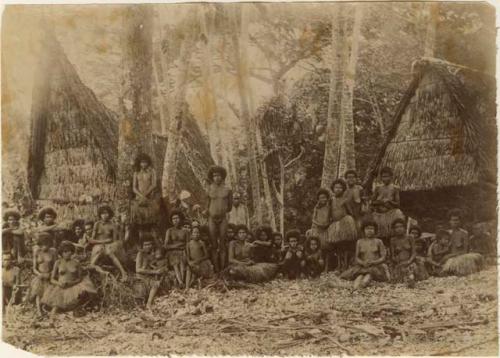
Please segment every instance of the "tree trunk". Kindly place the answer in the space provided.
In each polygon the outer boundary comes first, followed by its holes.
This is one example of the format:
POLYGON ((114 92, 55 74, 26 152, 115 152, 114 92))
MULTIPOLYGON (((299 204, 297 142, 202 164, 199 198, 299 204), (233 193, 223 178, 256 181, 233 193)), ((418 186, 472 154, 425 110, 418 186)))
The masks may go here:
POLYGON ((426 4, 428 16, 427 17, 427 22, 425 38, 424 49, 424 57, 435 57, 436 30, 436 25, 438 20, 439 14, 439 2, 430 2, 426 4))
POLYGON ((185 102, 186 93, 188 84, 191 58, 195 42, 195 34, 192 30, 183 41, 180 52, 179 60, 178 77, 176 81, 176 94, 173 106, 174 110, 169 124, 166 149, 161 183, 162 195, 165 199, 172 200, 176 197, 175 188, 177 170, 178 166, 177 161, 181 142, 180 139, 181 135, 182 123, 187 104, 185 102))
POLYGON ((344 78, 343 73, 345 60, 347 56, 343 10, 344 5, 335 5, 332 15, 332 34, 331 32, 333 58, 330 73, 330 78, 329 99, 327 117, 327 125, 325 133, 325 143, 324 160, 321 187, 330 188, 332 182, 338 177, 339 173, 340 145, 340 133, 342 132, 340 119, 341 117, 341 106, 342 90, 344 86, 344 78))
POLYGON ((245 127, 245 131, 247 139, 249 158, 249 171, 252 191, 253 211, 258 225, 261 225, 262 219, 260 184, 258 174, 258 168, 255 143, 256 133, 256 126, 250 115, 248 99, 248 88, 247 83, 249 75, 247 64, 247 56, 245 40, 246 36, 242 36, 242 40, 240 43, 240 34, 244 34, 247 30, 245 21, 245 17, 242 17, 241 8, 246 4, 239 4, 235 6, 235 28, 233 32, 233 42, 235 50, 235 61, 237 68, 237 82, 241 105, 241 118, 245 127), (238 29, 238 23, 240 23, 240 27, 238 29))
POLYGON ((341 107, 342 111, 341 116, 341 128, 342 128, 340 144, 341 153, 339 163, 338 176, 342 176, 346 170, 355 170, 355 146, 354 129, 353 106, 353 100, 359 44, 360 40, 360 32, 362 20, 362 5, 354 5, 355 8, 353 30, 351 44, 351 49, 349 57, 349 61, 345 73, 345 81, 342 93, 341 107))
POLYGON ((140 151, 153 156, 151 99, 152 65, 152 8, 148 5, 133 5, 126 8, 124 16, 125 25, 123 41, 124 51, 123 63, 124 71, 122 81, 122 92, 120 100, 120 107, 121 117, 119 125, 118 162, 118 174, 117 181, 119 185, 117 193, 119 200, 128 200, 131 195, 131 182, 134 159, 140 151))

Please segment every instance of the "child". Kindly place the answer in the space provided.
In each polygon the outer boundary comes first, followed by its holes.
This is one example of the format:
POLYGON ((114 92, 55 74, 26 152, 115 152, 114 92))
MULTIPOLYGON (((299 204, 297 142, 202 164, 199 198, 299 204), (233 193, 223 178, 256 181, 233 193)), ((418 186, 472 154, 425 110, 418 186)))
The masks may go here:
POLYGON ((267 226, 262 226, 257 229, 255 234, 256 238, 253 242, 255 246, 253 253, 255 262, 271 262, 272 250, 272 229, 267 226))
POLYGON ((143 240, 142 249, 138 251, 136 258, 136 277, 138 281, 137 285, 135 285, 136 297, 146 300, 146 309, 151 310, 152 308, 153 302, 160 288, 164 275, 168 269, 168 260, 165 260, 165 248, 162 247, 156 248, 153 253, 154 239, 151 235, 146 235, 143 240))
POLYGON ((324 262, 320 246, 320 241, 318 237, 313 236, 308 238, 305 252, 305 256, 302 265, 304 268, 307 276, 313 278, 319 277, 324 268, 324 262))
POLYGON ((183 229, 189 234, 191 232, 192 226, 190 221, 189 220, 185 220, 182 226, 183 229))
POLYGON ((72 225, 72 229, 71 242, 76 243, 83 238, 84 232, 84 221, 79 219, 74 221, 72 225))
POLYGON ((331 199, 330 192, 326 189, 322 188, 317 191, 317 203, 314 208, 313 212, 312 221, 311 234, 319 238, 321 243, 322 247, 326 248, 328 245, 328 229, 330 225, 332 220, 331 215, 331 199))
POLYGON ((51 248, 53 241, 52 236, 47 232, 42 232, 38 234, 38 248, 36 248, 33 257, 33 271, 35 275, 30 286, 30 292, 28 298, 30 301, 34 299, 36 302, 37 313, 41 316, 43 313, 41 307, 41 299, 45 292, 49 284, 51 273, 56 257, 55 249, 51 248))
POLYGON ((442 276, 442 267, 447 258, 450 253, 450 233, 444 230, 438 230, 436 234, 435 240, 431 243, 428 250, 427 261, 427 268, 430 274, 434 276, 442 276))
POLYGON ((409 230, 409 234, 414 242, 416 257, 415 256, 416 270, 416 277, 421 277, 422 280, 428 278, 429 274, 426 268, 426 259, 428 251, 428 242, 426 238, 422 237, 422 232, 421 228, 417 225, 412 225, 409 230))
POLYGON ((19 267, 15 266, 12 254, 8 252, 4 252, 2 256, 2 285, 3 289, 2 293, 3 299, 3 311, 5 315, 7 305, 11 302, 15 303, 16 298, 18 290, 20 283, 20 271, 19 267))
POLYGON ((243 225, 238 225, 236 228, 236 239, 229 242, 228 255, 229 268, 228 272, 231 278, 236 279, 241 279, 248 282, 263 282, 271 280, 275 276, 278 271, 278 265, 271 263, 255 263, 252 259, 252 251, 255 244, 248 242, 248 229, 243 225))
POLYGON ((377 224, 372 221, 367 221, 362 224, 362 230, 365 236, 357 240, 355 254, 355 265, 341 274, 341 278, 348 280, 354 280, 354 288, 356 289, 368 287, 372 280, 381 281, 389 281, 390 277, 387 265, 384 263, 386 259, 387 253, 386 249, 382 241, 376 237, 377 231, 377 224))
MULTIPOLYGON (((40 211, 37 218, 41 221, 37 229, 37 233, 43 233, 41 232, 49 233, 53 241, 50 246, 57 248, 58 244, 56 236, 57 223, 55 221, 57 217, 56 211, 51 207, 43 207, 40 211)), ((34 249, 37 249, 36 245, 34 249)))
POLYGON ((157 187, 157 178, 155 169, 152 166, 152 159, 146 154, 139 154, 135 160, 133 178, 133 191, 135 198, 131 206, 131 221, 136 224, 141 225, 149 225, 154 224, 158 221, 160 209, 159 194, 157 187))
POLYGON ((3 252, 10 252, 15 261, 20 264, 24 261, 24 257, 26 252, 25 243, 25 235, 24 231, 20 227, 20 221, 21 215, 17 210, 13 209, 5 210, 3 217, 4 223, 4 227, 2 230, 2 248, 3 252))
POLYGON ((406 226, 404 220, 400 219, 396 219, 392 225, 393 235, 390 240, 390 256, 393 267, 392 274, 391 276, 394 282, 406 283, 409 288, 414 288, 416 281, 422 279, 422 277, 417 277, 416 251, 414 241, 412 237, 406 235, 406 226))
POLYGON ((283 240, 282 236, 280 232, 274 232, 273 235, 273 243, 271 249, 271 262, 277 263, 281 263, 283 261, 287 247, 283 244, 283 240))
POLYGON ((59 253, 61 257, 55 263, 52 271, 50 280, 51 284, 45 291, 41 300, 42 303, 47 305, 52 308, 51 315, 53 319, 57 311, 61 311, 73 310, 90 299, 90 297, 97 294, 97 290, 88 276, 82 277, 80 262, 72 258, 75 251, 73 244, 68 241, 63 241, 59 248, 59 253))
MULTIPOLYGON (((337 268, 341 271, 347 269, 353 256, 355 243, 357 236, 357 231, 356 224, 351 214, 344 195, 347 188, 346 183, 341 179, 337 179, 332 184, 332 191, 334 195, 331 201, 332 222, 328 229, 328 242, 333 246, 333 250, 339 259, 337 268)), ((331 266, 328 259, 326 261, 326 271, 331 266)))
POLYGON ((166 231, 164 246, 167 251, 168 262, 173 266, 178 286, 183 287, 185 276, 185 253, 186 243, 188 242, 189 234, 181 225, 184 219, 183 214, 179 211, 173 210, 170 215, 170 219, 173 226, 166 231))
POLYGON ((83 258, 86 259, 87 257, 87 251, 89 247, 90 241, 92 238, 94 223, 93 221, 85 221, 83 227, 83 234, 76 244, 74 244, 75 248, 76 248, 75 253, 79 255, 83 255, 83 258))
POLYGON ((450 234, 450 254, 442 269, 443 274, 463 276, 480 271, 483 265, 483 258, 481 254, 477 253, 469 253, 469 233, 460 227, 462 216, 460 209, 454 209, 450 211, 448 216, 450 228, 448 231, 450 234))
POLYGON ((90 267, 94 269, 98 272, 105 275, 109 274, 109 272, 105 271, 97 264, 100 259, 104 257, 108 257, 116 268, 118 268, 121 274, 120 282, 125 282, 128 276, 117 254, 124 260, 123 253, 121 252, 123 249, 122 243, 119 239, 119 229, 111 220, 114 214, 110 206, 104 205, 99 207, 97 213, 100 220, 95 222, 92 234, 92 238, 88 242, 93 245, 91 254, 90 267))
POLYGON ((286 233, 286 237, 288 244, 288 248, 285 253, 283 264, 283 270, 285 275, 290 279, 295 279, 302 275, 303 263, 301 266, 301 261, 303 261, 303 249, 299 246, 300 232, 297 230, 291 230, 286 233))
POLYGON ((224 168, 217 166, 212 166, 208 172, 208 201, 208 221, 212 250, 211 254, 212 263, 217 266, 214 267, 217 273, 219 270, 217 257, 218 245, 226 236, 227 224, 227 215, 232 209, 232 191, 226 187, 224 182, 228 173, 224 168))
POLYGON ((347 170, 344 176, 347 186, 344 196, 345 196, 346 202, 353 217, 358 225, 360 225, 361 215, 361 198, 363 187, 358 184, 358 173, 354 170, 347 170))
POLYGON ((388 243, 391 233, 391 226, 393 221, 399 218, 404 220, 405 218, 403 214, 399 208, 400 204, 399 188, 393 184, 393 172, 391 168, 387 167, 383 167, 380 172, 382 184, 375 187, 373 194, 372 201, 375 211, 373 214, 373 218, 378 226, 378 234, 380 238, 388 243))
POLYGON ((194 227, 191 233, 191 238, 186 247, 186 256, 188 265, 186 273, 186 289, 190 288, 193 279, 197 278, 201 289, 201 278, 211 278, 213 275, 213 268, 209 258, 209 253, 204 243, 200 239, 200 231, 198 227, 194 227))

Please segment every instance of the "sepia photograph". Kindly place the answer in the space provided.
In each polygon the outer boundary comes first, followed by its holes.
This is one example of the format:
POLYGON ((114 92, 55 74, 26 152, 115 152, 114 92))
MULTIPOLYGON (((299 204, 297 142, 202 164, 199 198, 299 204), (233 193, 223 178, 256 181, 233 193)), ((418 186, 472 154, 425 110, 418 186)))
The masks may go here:
POLYGON ((478 1, 307 2, 248 2, 4 5, 1 26, 2 340, 4 345, 39 356, 173 356, 499 356, 498 324, 496 54, 496 9, 491 3, 478 1))

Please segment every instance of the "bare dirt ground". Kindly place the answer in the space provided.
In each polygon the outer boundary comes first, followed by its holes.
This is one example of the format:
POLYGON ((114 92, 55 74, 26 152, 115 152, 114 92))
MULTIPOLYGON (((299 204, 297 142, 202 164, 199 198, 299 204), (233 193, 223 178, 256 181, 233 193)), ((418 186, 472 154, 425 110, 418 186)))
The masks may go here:
POLYGON ((17 306, 4 321, 3 340, 15 346, 42 355, 160 355, 177 354, 220 355, 444 355, 474 356, 498 356, 497 313, 497 267, 491 267, 479 273, 466 277, 433 278, 417 284, 415 290, 399 285, 378 285, 356 293, 331 273, 318 279, 293 281, 278 280, 265 284, 221 292, 213 289, 191 290, 185 294, 175 291, 157 300, 154 315, 138 309, 107 314, 96 312, 77 319, 68 314, 59 315, 54 326, 34 320, 32 310, 17 306))

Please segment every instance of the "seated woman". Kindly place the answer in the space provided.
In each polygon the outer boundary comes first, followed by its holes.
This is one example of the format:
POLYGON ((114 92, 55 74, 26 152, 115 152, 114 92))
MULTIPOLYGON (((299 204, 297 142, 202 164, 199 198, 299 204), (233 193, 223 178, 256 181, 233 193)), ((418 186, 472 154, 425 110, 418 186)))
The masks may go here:
POLYGON ((153 304, 154 299, 165 282, 165 276, 168 271, 168 261, 165 257, 165 247, 160 247, 154 248, 154 238, 148 235, 144 237, 142 249, 138 251, 136 259, 136 277, 138 281, 134 288, 135 289, 136 297, 146 301, 146 309, 151 309, 153 304))
POLYGON ((371 283, 372 279, 378 281, 390 281, 390 276, 387 265, 384 263, 386 259, 387 253, 386 249, 382 241, 376 237, 377 231, 377 224, 372 221, 367 221, 362 224, 362 230, 365 236, 359 239, 356 244, 355 257, 355 265, 342 273, 340 277, 347 280, 354 280, 354 289, 367 287, 371 283))
POLYGON ((238 225, 236 228, 236 238, 229 243, 228 256, 229 267, 228 272, 229 276, 234 279, 238 279, 249 282, 262 282, 271 280, 276 274, 278 270, 278 264, 270 263, 255 263, 252 257, 252 252, 255 245, 247 241, 248 233, 248 229, 243 225, 238 225))
POLYGON ((390 240, 390 257, 392 265, 392 272, 391 276, 393 282, 406 283, 409 288, 414 288, 416 281, 427 278, 418 275, 415 244, 413 239, 405 234, 405 222, 401 219, 396 219, 392 225, 393 235, 390 240))
POLYGON ((20 264, 24 262, 24 258, 26 253, 25 242, 25 235, 24 231, 20 226, 20 221, 21 215, 16 209, 10 209, 5 211, 3 216, 4 224, 2 231, 2 251, 5 253, 9 252, 16 263, 20 264))
POLYGON ((95 221, 92 237, 88 242, 93 245, 91 254, 90 267, 100 273, 106 275, 110 273, 101 268, 98 264, 99 260, 105 257, 109 258, 114 266, 119 269, 121 276, 121 281, 125 282, 128 276, 126 271, 123 266, 126 259, 126 257, 124 253, 123 244, 119 239, 119 231, 117 226, 111 220, 114 214, 113 210, 108 205, 104 205, 98 208, 98 215, 101 220, 95 221))
POLYGON ((442 269, 442 273, 447 275, 464 276, 480 271, 483 266, 483 256, 478 253, 469 253, 469 249, 470 245, 468 232, 461 228, 460 227, 462 217, 461 210, 455 209, 448 214, 450 228, 448 231, 450 234, 450 255, 448 255, 447 260, 444 264, 442 269))
POLYGON ((28 297, 29 301, 35 300, 36 304, 37 312, 40 316, 43 314, 41 307, 41 300, 50 282, 50 278, 54 263, 56 260, 56 251, 51 246, 53 242, 52 236, 47 232, 42 232, 38 234, 38 245, 33 255, 33 272, 35 276, 31 282, 28 297))
POLYGON ((131 205, 131 220, 134 225, 154 225, 159 221, 160 205, 160 199, 159 192, 157 189, 157 177, 156 172, 152 166, 152 159, 146 154, 139 154, 136 159, 134 164, 133 183, 133 191, 135 198, 131 205))
POLYGON ((45 291, 41 300, 42 303, 52 308, 51 314, 53 318, 58 311, 64 311, 73 310, 88 301, 92 296, 97 294, 97 290, 88 275, 83 276, 81 270, 80 262, 72 258, 75 251, 74 245, 68 241, 63 241, 59 248, 60 259, 55 262, 51 275, 50 284, 45 291))
POLYGON ((436 234, 435 240, 430 244, 428 251, 426 265, 429 273, 434 276, 442 276, 442 268, 444 263, 447 259, 450 252, 450 233, 445 230, 438 230, 436 234))

